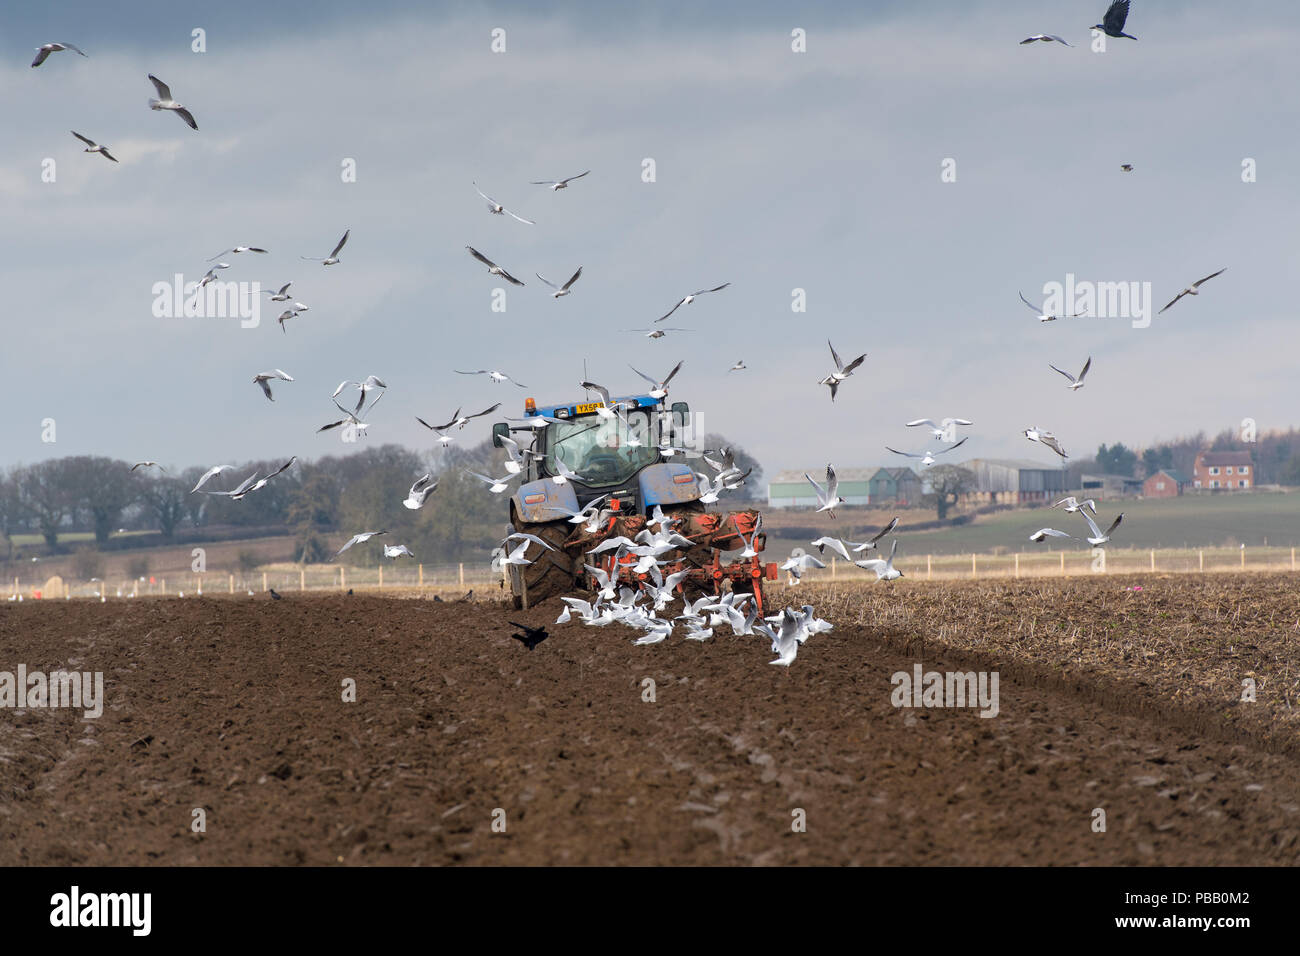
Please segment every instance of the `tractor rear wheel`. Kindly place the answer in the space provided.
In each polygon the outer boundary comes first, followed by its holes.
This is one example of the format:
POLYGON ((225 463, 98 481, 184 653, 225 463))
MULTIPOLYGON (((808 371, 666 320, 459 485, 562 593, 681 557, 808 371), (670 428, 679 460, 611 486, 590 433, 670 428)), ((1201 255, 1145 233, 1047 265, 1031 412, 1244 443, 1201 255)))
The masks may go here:
POLYGON ((533 560, 531 564, 509 566, 514 609, 523 609, 525 601, 530 608, 553 596, 570 592, 576 587, 573 558, 562 548, 573 527, 566 521, 539 523, 515 521, 513 526, 517 532, 533 534, 550 544, 555 550, 547 550, 531 541, 525 555, 533 560))
MULTIPOLYGON (((710 566, 713 560, 713 549, 706 546, 697 546, 690 548, 684 548, 679 551, 684 568, 701 569, 710 566)), ((663 512, 668 518, 680 518, 684 525, 692 516, 706 513, 706 507, 699 501, 693 501, 684 504, 664 507, 663 512)), ((687 600, 693 600, 705 594, 714 594, 713 587, 701 588, 689 586, 684 589, 687 600)), ((681 531, 681 524, 676 528, 681 531)))

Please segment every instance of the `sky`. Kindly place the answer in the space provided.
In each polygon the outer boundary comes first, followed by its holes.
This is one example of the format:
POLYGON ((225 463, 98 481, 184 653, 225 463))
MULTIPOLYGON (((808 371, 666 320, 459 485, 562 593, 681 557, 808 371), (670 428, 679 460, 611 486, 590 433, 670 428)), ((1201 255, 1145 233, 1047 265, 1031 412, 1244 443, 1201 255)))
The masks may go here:
MULTIPOLYGON (((629 363, 657 378, 685 359, 670 395, 758 458, 766 470, 903 463, 883 448, 938 448, 906 420, 955 416, 974 421, 958 457, 1056 458, 1021 434, 1031 424, 1053 431, 1076 459, 1118 440, 1132 447, 1254 419, 1261 431, 1300 424, 1295 308, 1285 288, 1297 271, 1299 5, 1281 2, 1135 1, 1124 38, 1094 51, 1090 27, 1105 11, 1097 1, 657 4, 225 2, 219 5, 172 2, 7 4, 0 12, 0 179, 4 324, 0 369, 17 402, 0 420, 0 466, 82 453, 186 465, 344 453, 330 396, 338 382, 377 375, 390 385, 364 441, 432 447, 420 424, 495 404, 517 416, 527 395, 544 404, 580 399, 583 373, 619 394, 642 388, 629 363), (230 256, 220 279, 291 289, 310 310, 279 328, 277 304, 262 301, 261 321, 157 315, 155 284, 199 280, 215 253, 242 243, 271 251, 230 256), (1228 270, 1161 316, 1086 316, 1042 324, 1018 296, 1040 303, 1055 284, 1136 283, 1160 307, 1191 281, 1228 270), (649 327, 684 294, 728 282, 730 287, 681 308, 665 325, 691 329, 652 341, 625 329, 649 327), (471 244, 525 281, 493 312, 495 279, 464 250, 471 244), (818 381, 831 370, 828 338, 843 357, 868 356, 834 401, 818 381), (166 81, 200 126, 148 108, 151 72, 166 81), (251 377, 276 367, 295 376, 268 402, 251 377), (57 53, 32 70, 35 46, 69 40, 88 54, 57 53), (554 300, 534 272, 561 282, 582 265, 572 296, 554 300), (1092 357, 1086 387, 1073 393, 1048 364, 1075 371, 1092 357), (536 226, 489 214, 474 183, 536 226), (455 374, 454 369, 502 369, 528 388, 455 374), (119 164, 84 152, 70 129, 108 146, 119 164), (300 259, 327 255, 346 229, 351 235, 336 267, 300 259), (529 184, 592 170, 563 192, 529 184), (1018 41, 1038 32, 1060 34, 1074 46, 1018 41)), ((458 434, 467 445, 486 438, 495 415, 458 434)))

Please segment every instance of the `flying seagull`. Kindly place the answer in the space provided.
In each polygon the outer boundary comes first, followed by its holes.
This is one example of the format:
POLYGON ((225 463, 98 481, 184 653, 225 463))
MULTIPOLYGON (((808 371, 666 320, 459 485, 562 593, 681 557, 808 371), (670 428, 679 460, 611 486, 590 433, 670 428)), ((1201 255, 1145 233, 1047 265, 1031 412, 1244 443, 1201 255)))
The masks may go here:
POLYGON ((205 483, 213 477, 228 470, 233 470, 234 466, 226 465, 219 465, 211 468, 202 475, 190 493, 194 493, 199 491, 205 483))
POLYGON ((440 432, 445 431, 457 425, 461 430, 471 419, 491 414, 500 408, 500 402, 481 412, 473 415, 461 416, 461 409, 457 410, 451 421, 443 425, 437 426, 430 425, 417 416, 416 420, 429 429, 440 432))
POLYGON ((846 365, 842 361, 828 338, 828 346, 837 369, 817 384, 827 385, 830 389, 832 401, 834 402, 839 385, 843 383, 866 358, 868 353, 864 353, 846 365))
POLYGON ((1064 505, 1066 513, 1073 513, 1085 509, 1091 510, 1095 516, 1096 512, 1096 502, 1092 499, 1086 499, 1081 502, 1074 496, 1069 496, 1054 503, 1051 507, 1055 508, 1064 505))
POLYGON ((129 471, 133 472, 139 468, 144 467, 157 467, 161 473, 166 474, 166 470, 155 461, 149 460, 136 462, 129 471))
POLYGON ((1050 42, 1058 42, 1068 47, 1073 46, 1059 36, 1055 35, 1041 34, 1037 34, 1020 41, 1020 45, 1030 44, 1037 41, 1050 42))
POLYGON ((728 282, 713 288, 700 290, 685 296, 666 314, 655 320, 656 323, 664 321, 683 305, 689 305, 700 295, 719 291, 729 286, 731 282, 728 282))
POLYGON ((664 328, 644 329, 646 328, 626 329, 622 331, 644 333, 646 338, 651 339, 656 339, 664 337, 668 332, 683 331, 694 331, 690 329, 674 327, 662 327, 664 328))
POLYGON ((972 421, 956 418, 944 418, 937 425, 933 420, 927 419, 914 420, 906 423, 906 427, 928 426, 934 438, 942 439, 950 427, 958 425, 966 426, 973 425, 972 421))
POLYGON ((292 298, 288 291, 293 282, 290 282, 283 285, 278 291, 268 290, 262 290, 264 293, 269 295, 271 301, 287 301, 292 298))
POLYGON ((509 481, 517 476, 509 473, 506 477, 496 478, 484 475, 470 470, 468 473, 484 482, 489 486, 489 491, 494 494, 499 494, 505 491, 509 486, 509 481))
MULTIPOLYGON (((359 399, 354 411, 359 414, 369 391, 377 389, 386 389, 388 385, 376 376, 370 375, 364 381, 358 382, 345 380, 339 384, 331 397, 336 398, 348 384, 357 387, 360 391, 359 399)), ((383 393, 381 392, 372 404, 371 409, 377 403, 383 393)))
POLYGON ((371 531, 359 533, 352 536, 346 544, 336 553, 336 557, 349 549, 356 544, 364 543, 373 537, 380 535, 387 534, 386 530, 381 531, 371 531))
POLYGON ((827 486, 824 493, 821 486, 805 472, 805 477, 815 490, 818 500, 819 506, 815 511, 829 513, 831 518, 835 518, 833 510, 838 504, 847 504, 846 500, 838 495, 838 480, 832 465, 828 464, 826 472, 827 486))
POLYGON ((898 539, 894 538, 891 545, 890 556, 886 559, 878 559, 860 560, 853 562, 859 567, 876 572, 878 580, 892 581, 905 575, 894 567, 893 562, 896 554, 898 539))
POLYGON ((341 250, 348 240, 350 233, 350 227, 344 234, 329 256, 324 258, 316 257, 299 257, 308 261, 319 261, 326 266, 334 265, 340 262, 338 255, 341 250))
POLYGON ((279 369, 275 369, 270 372, 260 373, 254 377, 253 382, 261 387, 268 400, 274 401, 269 383, 269 380, 278 379, 288 382, 293 382, 294 380, 290 375, 279 369))
POLYGON ((1054 537, 1071 538, 1075 537, 1065 532, 1050 528, 1043 528, 1030 535, 1029 540, 1035 542, 1042 542, 1048 536, 1054 537))
POLYGON ((303 310, 299 309, 292 308, 284 310, 278 317, 277 321, 280 325, 283 333, 287 334, 284 324, 288 320, 293 319, 299 316, 303 310))
POLYGON ((1104 534, 1100 530, 1086 510, 1081 510, 1080 513, 1088 525, 1094 536, 1085 539, 1092 545, 1099 546, 1108 542, 1111 536, 1120 524, 1125 514, 1120 513, 1104 534))
POLYGON ((472 247, 468 246, 464 247, 470 252, 472 256, 488 266, 489 274, 498 276, 515 285, 520 286, 526 285, 525 283, 515 278, 504 269, 489 259, 472 247))
POLYGON ((825 548, 829 546, 847 560, 854 560, 849 553, 850 548, 856 553, 876 549, 877 543, 896 528, 900 519, 896 516, 882 529, 867 541, 862 543, 848 542, 829 536, 824 536, 810 543, 819 549, 819 553, 824 554, 825 548))
POLYGON ((74 131, 69 131, 78 139, 85 143, 87 147, 83 152, 92 153, 99 153, 109 160, 116 162, 119 161, 110 154, 107 147, 96 143, 90 139, 74 131))
POLYGON ((530 652, 549 636, 544 627, 534 627, 510 621, 511 625, 521 629, 522 633, 510 635, 515 639, 521 642, 530 652))
POLYGON ((652 387, 647 394, 656 399, 662 399, 666 397, 669 390, 668 386, 673 377, 678 373, 684 363, 684 360, 677 363, 663 381, 657 381, 629 365, 629 367, 641 377, 650 383, 652 387))
POLYGON ((736 371, 746 370, 747 368, 743 360, 740 360, 728 370, 728 373, 736 371))
POLYGON ((498 384, 508 381, 517 386, 523 388, 528 388, 525 384, 519 383, 508 375, 495 370, 482 370, 470 371, 454 370, 457 374, 474 375, 488 375, 494 384, 498 384))
POLYGON ((30 66, 34 68, 40 66, 48 57, 51 53, 71 50, 85 57, 87 55, 73 44, 65 42, 50 42, 36 48, 38 52, 30 66))
POLYGON ((476 183, 474 183, 475 190, 488 202, 488 207, 492 213, 498 215, 507 214, 519 221, 526 224, 535 224, 535 222, 518 216, 484 193, 478 188, 476 183))
POLYGON ((198 130, 194 117, 184 105, 174 100, 168 85, 150 73, 147 78, 153 83, 159 97, 149 99, 149 105, 152 110, 169 110, 174 112, 194 130, 198 130))
POLYGON ((1063 458, 1067 458, 1068 456, 1054 434, 1044 430, 1040 430, 1033 426, 1031 426, 1023 432, 1027 439, 1041 443, 1048 447, 1063 458))
POLYGON ((1102 23, 1094 25, 1092 29, 1102 31, 1108 36, 1115 38, 1125 37, 1136 40, 1137 38, 1123 32, 1130 7, 1130 0, 1114 0, 1107 10, 1102 23))
POLYGON ((958 441, 936 452, 932 453, 927 450, 925 453, 912 453, 896 450, 889 446, 885 446, 888 451, 907 457, 921 459, 922 466, 927 467, 933 464, 936 460, 934 456, 940 454, 953 450, 966 442, 969 437, 964 437, 958 441))
POLYGON ((404 545, 384 545, 383 550, 384 556, 391 559, 395 559, 401 556, 409 556, 413 558, 416 556, 404 545))
POLYGON ((430 494, 435 491, 438 483, 430 474, 426 474, 414 482, 410 489, 407 498, 401 503, 410 510, 417 510, 422 507, 430 494))
POLYGON ((276 471, 263 478, 256 480, 256 472, 236 489, 229 492, 213 492, 209 494, 226 495, 234 500, 240 500, 247 495, 264 487, 274 478, 289 468, 296 460, 296 456, 294 456, 276 471))
POLYGON ((570 182, 583 177, 589 174, 590 170, 580 174, 558 181, 534 181, 530 184, 546 185, 553 191, 566 188, 570 182))
MULTIPOLYGON (((364 435, 369 424, 359 419, 360 403, 357 410, 349 411, 338 404, 332 397, 332 401, 345 416, 344 418, 322 426, 316 431, 320 433, 350 423, 356 430, 364 435)), ((372 409, 382 397, 382 392, 371 405, 372 409)), ((364 400, 364 391, 361 396, 364 400)))
POLYGON ((1059 318, 1066 317, 1078 317, 1084 315, 1084 312, 1077 313, 1071 316, 1059 316, 1043 313, 1031 303, 1020 293, 1021 301, 1036 314, 1041 322, 1046 322, 1055 321, 1059 318))
POLYGON ((1132 172, 1135 167, 1131 164, 1127 164, 1121 164, 1121 170, 1127 172, 1132 172))
POLYGON ((571 287, 582 274, 582 267, 580 266, 570 279, 561 286, 559 286, 547 279, 539 273, 535 273, 540 280, 550 287, 555 290, 552 294, 553 299, 569 295, 571 292, 571 287))
POLYGON ((1194 283, 1189 287, 1178 293, 1178 295, 1156 314, 1161 314, 1172 306, 1183 297, 1187 295, 1199 295, 1199 286, 1211 279, 1216 277, 1226 271, 1226 267, 1194 283))
POLYGON ((1091 363, 1090 356, 1085 363, 1077 377, 1049 363, 1049 367, 1069 380, 1068 388, 1073 391, 1076 391, 1084 385, 1084 378, 1089 370, 1091 363))
POLYGON ((247 252, 251 252, 265 254, 269 252, 265 248, 242 246, 237 246, 226 250, 213 257, 208 260, 209 262, 220 259, 228 254, 237 254, 247 252))

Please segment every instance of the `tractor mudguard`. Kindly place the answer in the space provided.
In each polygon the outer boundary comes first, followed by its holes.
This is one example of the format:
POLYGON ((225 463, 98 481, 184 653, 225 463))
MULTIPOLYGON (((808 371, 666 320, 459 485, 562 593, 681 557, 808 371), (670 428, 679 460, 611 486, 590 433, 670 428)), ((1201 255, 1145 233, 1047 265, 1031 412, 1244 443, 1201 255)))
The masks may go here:
POLYGON ((673 463, 660 463, 648 466, 639 473, 640 499, 644 510, 649 511, 656 505, 675 505, 697 500, 700 496, 699 486, 695 474, 688 465, 673 463))
POLYGON ((556 505, 574 511, 578 510, 577 496, 570 483, 559 484, 547 478, 522 484, 512 499, 517 514, 524 522, 538 523, 558 520, 569 517, 564 513, 549 506, 556 505))

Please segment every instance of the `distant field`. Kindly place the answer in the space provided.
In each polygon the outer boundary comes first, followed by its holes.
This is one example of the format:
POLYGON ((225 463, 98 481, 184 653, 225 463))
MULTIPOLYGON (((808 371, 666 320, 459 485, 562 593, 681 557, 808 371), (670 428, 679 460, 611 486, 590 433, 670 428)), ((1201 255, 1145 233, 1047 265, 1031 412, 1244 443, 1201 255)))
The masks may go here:
MULTIPOLYGON (((1099 503, 1099 523, 1104 529, 1120 511, 1126 516, 1115 536, 1113 547, 1142 549, 1239 547, 1300 547, 1300 494, 1262 494, 1252 495, 1129 500, 1099 503)), ((1046 526, 1078 535, 1088 531, 1081 517, 1048 507, 1007 511, 978 517, 970 525, 936 530, 908 532, 908 522, 933 521, 935 512, 911 509, 900 512, 900 548, 911 554, 982 554, 1088 550, 1086 543, 1063 540, 1036 545, 1027 540, 1031 533, 1046 526)), ((888 518, 887 511, 847 509, 837 512, 838 520, 806 512, 765 512, 769 550, 786 554, 795 546, 807 548, 810 537, 796 536, 785 529, 792 525, 818 527, 818 533, 850 538, 866 530, 879 528, 888 518)))

